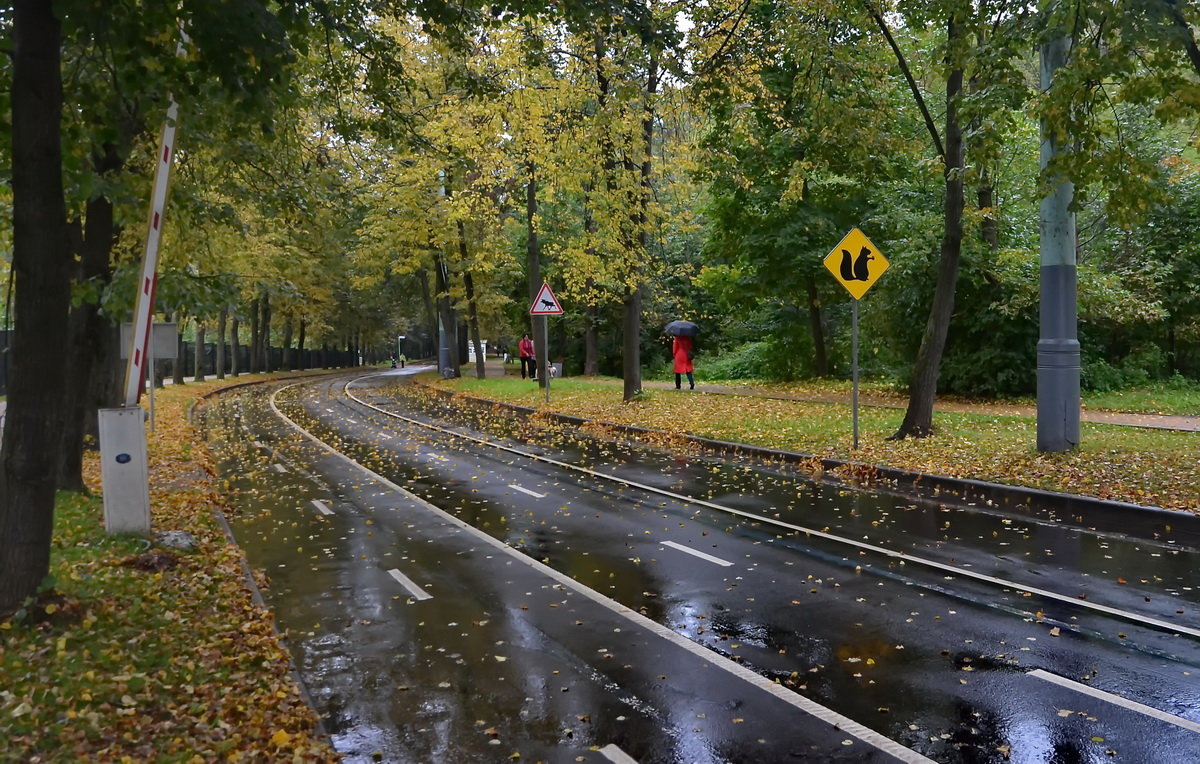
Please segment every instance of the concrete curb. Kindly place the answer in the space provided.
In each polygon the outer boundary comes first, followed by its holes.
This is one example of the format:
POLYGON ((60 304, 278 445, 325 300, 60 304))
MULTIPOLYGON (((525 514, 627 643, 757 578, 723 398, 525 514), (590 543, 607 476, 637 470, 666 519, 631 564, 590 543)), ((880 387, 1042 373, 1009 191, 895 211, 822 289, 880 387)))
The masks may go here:
POLYGON ((1200 516, 1188 512, 971 479, 949 477, 712 439, 693 435, 599 421, 502 402, 429 386, 413 381, 446 397, 457 397, 480 405, 501 406, 525 415, 537 414, 571 426, 595 424, 636 437, 655 435, 678 437, 715 453, 744 456, 804 466, 820 465, 813 479, 853 488, 886 492, 929 501, 969 505, 978 504, 1029 517, 1034 507, 1050 512, 1051 519, 1101 532, 1130 535, 1129 513, 1137 513, 1150 525, 1137 537, 1152 540, 1173 539, 1181 544, 1200 547, 1200 516))

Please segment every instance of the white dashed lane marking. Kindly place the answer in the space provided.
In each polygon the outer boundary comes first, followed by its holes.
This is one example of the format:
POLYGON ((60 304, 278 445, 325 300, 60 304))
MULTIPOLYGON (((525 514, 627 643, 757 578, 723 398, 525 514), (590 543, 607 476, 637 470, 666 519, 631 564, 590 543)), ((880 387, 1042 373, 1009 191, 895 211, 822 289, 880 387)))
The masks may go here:
POLYGON ((732 562, 722 559, 671 541, 659 542, 663 545, 697 557, 721 566, 733 566, 732 562))
POLYGON ((1136 712, 1155 719, 1166 722, 1190 731, 1200 733, 1200 723, 1195 722, 1160 710, 1074 681, 1040 669, 1029 671, 1027 675, 1064 687, 1068 688, 1089 696, 1136 712))
POLYGON ((312 505, 323 515, 333 515, 334 513, 325 503, 319 500, 312 500, 312 505))
POLYGON ((413 581, 402 573, 397 569, 391 569, 387 571, 390 576, 398 582, 411 594, 414 599, 421 600, 425 600, 432 599, 432 595, 429 594, 420 587, 413 581))
POLYGON ((508 487, 536 498, 546 498, 545 494, 538 493, 515 484, 509 484, 508 487))

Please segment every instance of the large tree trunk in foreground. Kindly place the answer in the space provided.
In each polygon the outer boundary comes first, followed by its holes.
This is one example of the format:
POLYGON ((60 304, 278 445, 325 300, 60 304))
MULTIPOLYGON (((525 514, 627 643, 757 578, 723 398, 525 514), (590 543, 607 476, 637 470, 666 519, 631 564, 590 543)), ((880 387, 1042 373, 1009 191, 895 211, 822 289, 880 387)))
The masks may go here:
MULTIPOLYGON (((957 102, 963 86, 962 68, 951 71, 946 84, 946 132, 944 227, 939 266, 933 302, 914 369, 906 415, 898 430, 889 439, 902 439, 906 437, 926 437, 933 433, 933 413, 940 365, 953 312, 962 241, 964 200, 963 173, 964 155, 962 129, 957 114, 957 102)), ((958 25, 952 18, 948 26, 948 38, 952 50, 962 35, 958 25)))
POLYGON ((42 0, 17 0, 12 6, 12 127, 13 265, 16 287, 14 302, 15 326, 7 411, 0 464, 0 613, 10 613, 36 592, 48 572, 52 534, 59 432, 64 418, 67 360, 70 249, 62 177, 61 130, 62 95, 59 23, 49 3, 42 0))

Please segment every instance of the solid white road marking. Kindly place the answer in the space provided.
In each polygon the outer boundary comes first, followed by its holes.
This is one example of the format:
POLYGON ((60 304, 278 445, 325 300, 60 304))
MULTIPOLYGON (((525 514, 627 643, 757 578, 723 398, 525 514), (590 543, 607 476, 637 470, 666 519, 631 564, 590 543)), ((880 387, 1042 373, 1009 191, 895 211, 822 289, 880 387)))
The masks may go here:
POLYGON ((421 588, 413 581, 406 576, 397 569, 391 569, 387 571, 389 575, 402 585, 416 600, 425 600, 432 599, 432 595, 429 594, 421 588))
POLYGON ((584 585, 569 576, 524 554, 348 457, 303 428, 279 409, 275 401, 279 393, 296 385, 292 384, 277 390, 268 398, 272 411, 300 434, 357 470, 489 546, 617 614, 622 616, 675 646, 742 680, 781 701, 837 728, 864 743, 889 754, 902 762, 932 764, 932 760, 849 718, 804 697, 751 670, 692 641, 688 638, 584 585))
POLYGON ((637 760, 627 754, 615 744, 610 744, 598 750, 598 752, 614 764, 638 764, 637 760))
POLYGON ((334 513, 325 503, 319 500, 312 500, 311 503, 322 515, 333 515, 334 513))
POLYGON ((545 498, 547 495, 538 493, 515 484, 509 484, 508 487, 536 498, 545 498))
POLYGON ((722 566, 732 566, 734 563, 688 547, 671 541, 664 541, 660 544, 722 566))
POLYGON ((1200 723, 1195 722, 1128 699, 1074 681, 1040 669, 1035 669, 1028 672, 1030 676, 1068 688, 1087 695, 1194 732, 1200 733, 1200 723))
POLYGON ((349 423, 357 424, 360 423, 356 420, 351 418, 347 418, 345 421, 349 423))

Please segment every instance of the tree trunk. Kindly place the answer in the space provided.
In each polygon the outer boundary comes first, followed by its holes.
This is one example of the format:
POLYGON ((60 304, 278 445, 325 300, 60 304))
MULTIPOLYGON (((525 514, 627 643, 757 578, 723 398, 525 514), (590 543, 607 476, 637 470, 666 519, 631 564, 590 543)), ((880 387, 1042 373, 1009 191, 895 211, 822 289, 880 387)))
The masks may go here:
POLYGON ((60 27, 50 3, 39 0, 16 0, 11 7, 11 134, 14 297, 15 328, 12 337, 12 359, 4 433, 0 455, 0 614, 12 613, 28 597, 34 596, 48 571, 53 525, 58 438, 65 411, 68 330, 70 245, 62 176, 61 129, 62 100, 60 27))
POLYGON ((250 306, 250 320, 251 342, 249 347, 248 370, 250 374, 255 374, 261 371, 260 362, 260 349, 261 335, 259 330, 260 316, 260 309, 259 302, 260 298, 256 296, 250 306))
POLYGON ((995 254, 999 249, 1000 239, 999 222, 996 216, 994 197, 995 191, 994 183, 988 170, 984 168, 981 173, 980 185, 977 191, 978 204, 981 214, 980 235, 989 252, 995 254))
POLYGON ((261 306, 262 314, 259 326, 261 337, 259 345, 259 350, 261 355, 259 367, 265 372, 270 373, 275 371, 274 361, 272 356, 270 342, 270 332, 272 315, 269 294, 264 291, 261 298, 261 306))
POLYGON ((438 325, 437 316, 437 311, 433 296, 430 288, 427 270, 422 270, 417 273, 417 278, 421 293, 422 303, 425 309, 427 323, 429 330, 429 336, 434 338, 435 346, 433 350, 433 355, 436 359, 437 353, 436 343, 437 341, 437 329, 438 325))
POLYGON ((291 346, 293 330, 293 319, 289 316, 285 322, 283 340, 283 346, 282 369, 289 371, 294 369, 294 358, 291 346))
MULTIPOLYGON (((962 129, 957 116, 957 102, 963 86, 963 69, 957 68, 948 75, 946 86, 946 132, 944 228, 937 279, 932 307, 915 364, 906 415, 898 430, 889 439, 902 439, 906 437, 926 437, 933 433, 933 413, 939 372, 953 311, 962 240, 964 199, 963 178, 964 155, 962 129)), ((948 24, 948 46, 953 51, 959 44, 962 32, 955 19, 951 18, 948 24)))
POLYGON ((183 337, 183 332, 186 325, 186 321, 181 312, 176 315, 177 321, 177 346, 176 359, 173 366, 173 383, 177 385, 181 385, 185 383, 185 365, 186 349, 183 337))
MULTIPOLYGON (((595 300, 596 290, 594 280, 589 276, 585 282, 584 358, 583 376, 597 376, 599 372, 599 363, 597 334, 598 312, 595 300)), ((584 250, 589 257, 594 257, 596 253, 595 240, 598 228, 592 208, 591 196, 594 186, 589 182, 584 184, 583 217, 583 229, 588 242, 584 250)))
POLYGON ((589 303, 585 308, 584 345, 585 355, 583 372, 585 376, 599 376, 599 365, 597 331, 598 313, 596 305, 589 303))
POLYGON ((815 373, 820 377, 825 377, 829 375, 829 367, 827 354, 825 334, 820 301, 815 278, 809 277, 806 281, 807 298, 810 322, 810 331, 813 336, 815 373))
POLYGON ((215 375, 216 379, 221 380, 225 379, 225 360, 226 354, 225 341, 228 316, 228 308, 222 308, 219 313, 217 326, 218 334, 216 339, 215 356, 215 375))
POLYGON ((471 340, 475 350, 477 378, 482 379, 486 377, 486 358, 481 339, 476 301, 475 301, 473 281, 470 271, 466 271, 464 275, 464 282, 468 303, 468 318, 471 340))
POLYGON ((305 319, 300 319, 296 351, 297 355, 298 365, 300 369, 307 369, 310 365, 304 355, 305 351, 306 335, 307 323, 305 319))
MULTIPOLYGON (((97 392, 103 388, 97 382, 109 363, 115 365, 109 334, 111 326, 100 310, 98 302, 84 301, 71 308, 69 323, 69 342, 67 354, 70 366, 67 382, 67 413, 61 430, 60 459, 57 483, 59 490, 86 491, 82 470, 85 435, 97 432, 98 408, 110 404, 106 399, 97 397, 97 392)), ((83 224, 76 220, 70 228, 76 232, 74 247, 78 260, 75 277, 80 283, 91 281, 106 284, 110 281, 109 254, 116 240, 112 203, 103 196, 88 200, 83 224)), ((95 163, 97 171, 106 171, 108 163, 103 158, 95 163)))
POLYGON ((231 376, 236 377, 240 374, 239 362, 241 350, 240 339, 240 318, 235 314, 231 322, 230 334, 231 356, 231 376))
POLYGON ((640 171, 640 198, 636 217, 637 231, 638 256, 632 264, 633 274, 638 280, 638 285, 627 291, 623 302, 624 314, 624 346, 623 351, 624 401, 630 401, 641 392, 640 340, 642 299, 641 267, 637 263, 649 262, 649 206, 653 191, 651 184, 653 165, 653 146, 655 115, 654 97, 657 92, 659 77, 657 51, 651 48, 647 72, 646 101, 642 124, 644 153, 640 171))
POLYGON ((194 381, 199 382, 205 381, 206 377, 206 350, 205 346, 206 334, 206 325, 198 320, 196 323, 194 357, 194 381))
MULTIPOLYGON (((444 258, 439 252, 434 254, 437 295, 437 302, 442 326, 448 347, 448 369, 439 370, 444 374, 456 378, 460 375, 461 361, 458 343, 458 331, 457 314, 453 306, 449 290, 449 276, 444 258)), ((439 336, 439 343, 443 340, 439 336)))

